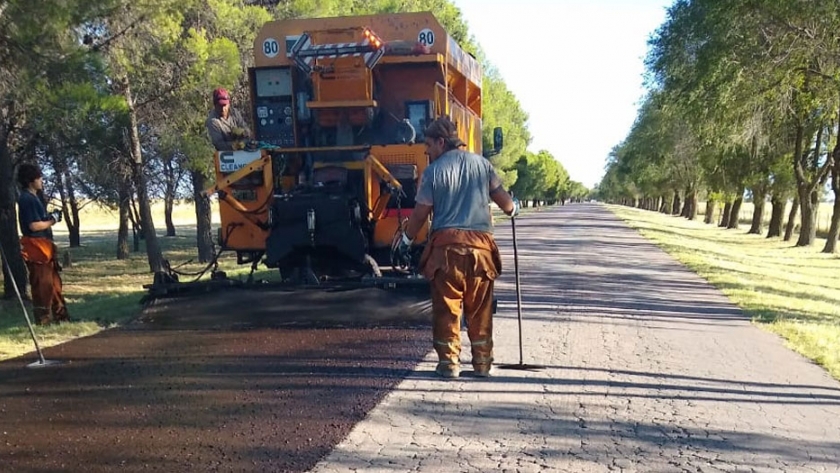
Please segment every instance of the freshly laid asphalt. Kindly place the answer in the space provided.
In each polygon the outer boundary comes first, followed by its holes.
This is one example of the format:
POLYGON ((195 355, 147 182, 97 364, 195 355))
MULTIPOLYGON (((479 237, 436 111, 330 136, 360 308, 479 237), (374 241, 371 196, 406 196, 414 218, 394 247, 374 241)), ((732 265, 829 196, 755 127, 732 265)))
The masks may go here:
MULTIPOLYGON (((425 471, 458 472, 598 472, 621 471, 658 472, 785 472, 840 471, 840 385, 821 369, 783 346, 783 340, 754 326, 721 293, 631 229, 601 205, 576 203, 516 219, 523 307, 523 363, 546 366, 540 371, 498 370, 492 379, 473 378, 466 371, 457 381, 432 378, 435 358, 428 356, 407 379, 400 383, 312 472, 355 472, 425 471)), ((496 292, 501 305, 495 319, 496 364, 520 363, 510 224, 500 224, 496 232, 504 252, 504 274, 496 292)), ((461 359, 468 363, 468 342, 461 359)))
MULTIPOLYGON (((409 298, 396 302, 377 292, 294 296, 267 292, 258 297, 233 291, 162 303, 131 325, 45 350, 47 357, 71 362, 65 367, 25 370, 33 355, 0 363, 0 471, 102 471, 465 472, 663 472, 702 471, 785 472, 840 471, 840 385, 821 369, 785 347, 781 339, 752 325, 722 294, 639 235, 598 203, 555 206, 516 220, 523 308, 523 362, 545 367, 534 371, 496 369, 494 378, 474 378, 469 371, 469 343, 464 332, 463 377, 449 381, 434 377, 427 303, 409 298), (340 306, 340 311, 327 310, 327 301, 340 306), (361 318, 368 326, 353 326, 361 318)), ((510 222, 497 222, 497 234, 506 267, 495 291, 500 303, 494 321, 496 365, 520 362, 510 222)))

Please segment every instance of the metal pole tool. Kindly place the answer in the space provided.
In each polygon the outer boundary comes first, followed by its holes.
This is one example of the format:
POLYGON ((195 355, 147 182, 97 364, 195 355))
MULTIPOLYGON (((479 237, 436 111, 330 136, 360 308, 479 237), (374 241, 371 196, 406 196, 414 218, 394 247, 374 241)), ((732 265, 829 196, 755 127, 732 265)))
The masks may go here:
POLYGON ((65 362, 54 360, 46 360, 40 347, 22 297, 5 253, 0 245, 0 255, 4 261, 7 272, 7 275, 11 281, 19 301, 28 327, 37 353, 40 360, 31 363, 26 366, 29 368, 40 368, 62 364, 65 362))
POLYGON ((545 369, 545 366, 523 363, 522 319, 520 279, 519 272, 517 243, 515 221, 515 217, 511 217, 512 238, 514 253, 515 281, 517 302, 517 306, 519 333, 519 364, 508 364, 499 366, 500 369, 506 369, 532 371, 545 369))

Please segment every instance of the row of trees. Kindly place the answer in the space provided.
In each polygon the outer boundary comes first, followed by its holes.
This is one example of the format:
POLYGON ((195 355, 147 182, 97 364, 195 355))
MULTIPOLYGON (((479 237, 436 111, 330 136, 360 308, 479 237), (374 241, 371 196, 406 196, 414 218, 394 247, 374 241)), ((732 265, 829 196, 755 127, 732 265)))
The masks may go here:
MULTIPOLYGON (((249 100, 246 71, 253 63, 253 38, 263 24, 273 19, 432 10, 450 34, 484 65, 484 146, 492 146, 492 129, 499 125, 505 129, 505 149, 492 160, 508 187, 522 178, 521 195, 536 200, 556 200, 581 190, 567 184, 568 176, 556 160, 549 180, 542 176, 546 164, 525 151, 531 140, 525 111, 471 36, 460 12, 450 0, 163 0, 0 0, 0 133, 0 241, 19 287, 26 287, 25 269, 20 255, 15 213, 16 189, 14 177, 18 163, 36 159, 49 176, 47 194, 55 198, 63 209, 72 247, 81 244, 80 209, 94 201, 120 210, 116 258, 129 257, 131 232, 144 238, 150 271, 160 271, 164 264, 149 202, 162 198, 166 209, 166 235, 176 234, 170 213, 177 199, 187 197, 196 203, 198 260, 206 263, 212 256, 210 201, 200 195, 210 175, 208 152, 212 149, 203 126, 210 105, 209 91, 220 85, 231 90, 235 103, 244 104, 249 100)), ((5 295, 14 294, 9 276, 5 274, 5 295)))
POLYGON ((798 247, 815 244, 817 209, 830 186, 835 195, 831 227, 823 252, 835 252, 840 224, 840 40, 840 4, 832 0, 792 0, 784 2, 769 0, 678 0, 668 9, 668 16, 650 40, 646 65, 649 92, 626 139, 612 150, 605 175, 598 187, 599 198, 695 218, 699 198, 707 199, 705 221, 711 224, 718 205, 723 204, 721 226, 737 228, 740 205, 746 196, 755 203, 750 233, 761 234, 766 200, 772 207, 767 237, 782 236, 785 208, 792 203, 784 238, 793 236, 798 214, 799 228, 798 247))
POLYGON ((568 200, 579 199, 586 197, 589 191, 581 183, 571 180, 565 168, 552 154, 544 149, 535 154, 525 151, 509 170, 516 172, 517 178, 510 190, 522 201, 532 201, 533 205, 539 205, 540 201, 550 205, 557 202, 564 203, 568 200))

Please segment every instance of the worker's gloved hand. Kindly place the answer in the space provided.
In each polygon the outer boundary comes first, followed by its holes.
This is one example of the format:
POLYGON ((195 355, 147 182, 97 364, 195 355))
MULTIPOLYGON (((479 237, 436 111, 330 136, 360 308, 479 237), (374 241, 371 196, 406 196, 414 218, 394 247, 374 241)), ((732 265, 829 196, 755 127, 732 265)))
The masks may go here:
POLYGON ((232 149, 235 151, 242 150, 246 147, 244 141, 238 140, 234 141, 232 145, 232 149))
POLYGON ((513 209, 511 213, 509 214, 511 217, 515 217, 519 215, 521 207, 521 205, 519 199, 515 198, 513 198, 513 209))
POLYGON ((404 255, 409 254, 412 243, 412 240, 408 238, 404 231, 401 236, 400 241, 398 245, 398 250, 399 254, 404 255))
POLYGON ((245 131, 243 128, 235 128, 231 130, 231 136, 235 139, 243 139, 247 138, 245 131))
POLYGON ((62 214, 61 210, 57 209, 55 209, 51 212, 50 213, 50 217, 57 223, 61 222, 62 218, 62 214))

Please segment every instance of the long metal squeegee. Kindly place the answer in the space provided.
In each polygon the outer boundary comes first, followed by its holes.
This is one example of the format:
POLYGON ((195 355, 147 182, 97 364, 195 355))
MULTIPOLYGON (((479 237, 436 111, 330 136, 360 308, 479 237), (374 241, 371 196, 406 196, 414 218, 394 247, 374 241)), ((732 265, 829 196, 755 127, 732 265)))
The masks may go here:
POLYGON ((227 288, 232 289, 240 289, 256 291, 321 291, 336 292, 369 288, 387 291, 412 293, 417 292, 426 294, 429 289, 429 281, 421 277, 384 276, 375 278, 365 278, 354 280, 319 282, 319 284, 309 284, 278 282, 270 282, 258 280, 251 282, 225 277, 214 279, 189 282, 179 282, 147 284, 143 286, 148 292, 140 301, 145 304, 155 300, 192 294, 199 295, 227 288))

